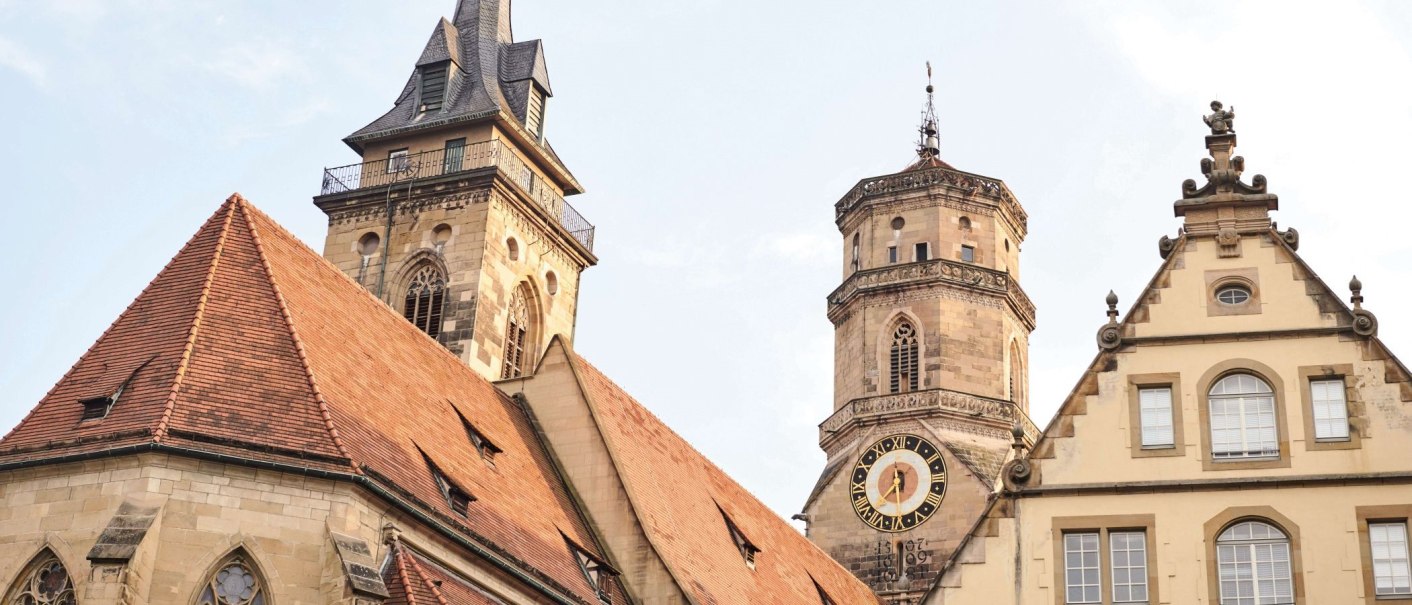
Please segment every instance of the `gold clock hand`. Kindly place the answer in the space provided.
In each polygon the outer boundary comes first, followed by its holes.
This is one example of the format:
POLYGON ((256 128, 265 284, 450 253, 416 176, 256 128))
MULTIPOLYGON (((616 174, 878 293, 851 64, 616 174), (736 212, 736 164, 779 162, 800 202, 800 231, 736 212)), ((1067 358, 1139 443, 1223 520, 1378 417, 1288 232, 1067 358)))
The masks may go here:
POLYGON ((874 506, 874 508, 880 508, 886 501, 887 496, 897 490, 899 486, 896 477, 894 477, 894 482, 892 487, 888 491, 881 495, 879 500, 874 506))

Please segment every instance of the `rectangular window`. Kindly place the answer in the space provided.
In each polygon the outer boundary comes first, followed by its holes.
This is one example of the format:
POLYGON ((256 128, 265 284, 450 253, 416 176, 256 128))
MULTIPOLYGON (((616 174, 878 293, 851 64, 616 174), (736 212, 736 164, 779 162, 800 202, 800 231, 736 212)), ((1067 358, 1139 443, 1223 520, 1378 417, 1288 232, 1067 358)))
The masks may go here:
POLYGON ((1140 531, 1109 532, 1112 580, 1112 603, 1148 603, 1146 540, 1145 533, 1140 531))
POLYGON ((860 234, 855 233, 852 240, 852 244, 851 255, 852 255, 851 266, 852 270, 856 272, 860 269, 860 234))
POLYGON ((930 260, 929 247, 929 242, 921 242, 914 245, 914 251, 915 261, 919 262, 930 260))
POLYGON ((387 174, 392 174, 402 172, 407 170, 409 165, 409 150, 405 148, 390 151, 388 155, 386 170, 387 174))
POLYGON ((1172 406, 1172 391, 1170 387, 1148 387, 1139 389, 1139 396, 1141 431, 1141 446, 1145 448, 1150 447, 1171 447, 1175 446, 1172 406))
POLYGON ((888 260, 888 264, 893 264, 897 263, 898 255, 896 246, 890 246, 887 248, 888 260))
POLYGON ((1407 521, 1369 523, 1369 541, 1371 549, 1375 595, 1379 597, 1412 595, 1412 568, 1409 564, 1409 555, 1407 521))
POLYGON ((1280 455, 1275 415, 1274 397, 1270 395, 1251 395, 1242 397, 1212 398, 1210 402, 1210 416, 1213 456, 1217 459, 1229 459, 1275 457, 1280 455))
POLYGON ((1345 385, 1343 379, 1311 381, 1310 388, 1314 418, 1315 438, 1321 441, 1344 441, 1350 438, 1345 395, 1345 385))
POLYGON ((443 167, 443 174, 451 174, 463 170, 466 142, 465 137, 446 141, 444 150, 443 167))
POLYGON ((1085 603, 1101 603, 1101 584, 1099 560, 1099 534, 1095 532, 1087 533, 1064 533, 1065 602, 1070 604, 1085 603))
POLYGON ((965 262, 971 263, 975 262, 975 248, 972 246, 968 246, 962 245, 962 260, 965 262))

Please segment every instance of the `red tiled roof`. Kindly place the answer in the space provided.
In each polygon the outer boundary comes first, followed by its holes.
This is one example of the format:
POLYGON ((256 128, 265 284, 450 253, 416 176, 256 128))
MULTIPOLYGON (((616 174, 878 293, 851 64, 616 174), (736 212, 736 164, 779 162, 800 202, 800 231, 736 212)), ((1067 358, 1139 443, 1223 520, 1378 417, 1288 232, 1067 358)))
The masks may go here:
POLYGON ((643 529, 679 586, 698 603, 820 603, 820 586, 833 602, 853 604, 878 603, 872 591, 705 457, 588 362, 570 352, 577 375, 643 529), (754 558, 754 570, 747 566, 732 537, 722 512, 759 551, 754 558))
POLYGON ((397 543, 392 547, 392 561, 384 571, 384 582, 388 589, 390 596, 383 605, 504 605, 503 602, 488 595, 465 580, 397 543))
POLYGON ((0 441, 0 464, 150 444, 359 475, 386 484, 472 541, 589 604, 598 600, 563 540, 566 535, 582 546, 595 544, 568 497, 524 411, 483 378, 239 196, 229 198, 146 289, 14 430, 0 441), (418 447, 456 484, 476 498, 463 519, 445 503, 418 447), (149 358, 102 420, 80 421, 81 399, 110 394, 149 358), (489 465, 470 444, 458 413, 502 450, 489 465))

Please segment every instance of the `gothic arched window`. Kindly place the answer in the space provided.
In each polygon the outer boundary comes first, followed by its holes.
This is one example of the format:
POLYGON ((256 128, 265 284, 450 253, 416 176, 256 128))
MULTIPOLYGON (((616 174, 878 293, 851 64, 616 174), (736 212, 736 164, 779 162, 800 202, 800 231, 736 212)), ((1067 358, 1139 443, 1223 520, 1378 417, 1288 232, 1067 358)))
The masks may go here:
POLYGON ((919 389, 919 340, 915 329, 911 323, 904 319, 897 323, 892 334, 889 359, 890 369, 890 392, 895 393, 915 391, 919 389))
POLYGON ((418 328, 434 338, 438 335, 442 322, 442 315, 446 286, 444 277, 436 267, 428 264, 415 272, 408 287, 404 304, 404 317, 418 328))
POLYGON ((46 549, 38 555, 22 573, 11 588, 4 601, 5 605, 77 605, 73 582, 62 562, 50 551, 46 549))
POLYGON ((217 570, 202 586, 202 590, 197 600, 197 605, 267 605, 265 588, 256 571, 244 554, 238 553, 231 556, 220 565, 217 570))
POLYGON ((504 360, 502 379, 514 378, 523 376, 530 362, 526 347, 530 331, 530 313, 523 286, 515 289, 508 311, 504 350, 504 360))

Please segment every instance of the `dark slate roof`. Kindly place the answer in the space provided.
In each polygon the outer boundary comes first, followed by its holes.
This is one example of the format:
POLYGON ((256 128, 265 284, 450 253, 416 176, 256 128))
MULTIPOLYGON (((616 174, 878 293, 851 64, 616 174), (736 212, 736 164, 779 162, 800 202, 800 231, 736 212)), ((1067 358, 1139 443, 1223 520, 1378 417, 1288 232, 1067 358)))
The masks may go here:
POLYGON ((530 84, 538 84, 547 95, 551 95, 542 42, 536 40, 514 43, 510 21, 510 0, 460 0, 453 21, 442 19, 434 29, 417 62, 418 67, 449 60, 447 95, 441 110, 418 113, 418 78, 416 68, 389 111, 343 140, 360 153, 364 142, 408 131, 437 127, 456 122, 490 118, 503 111, 524 123, 530 84))

